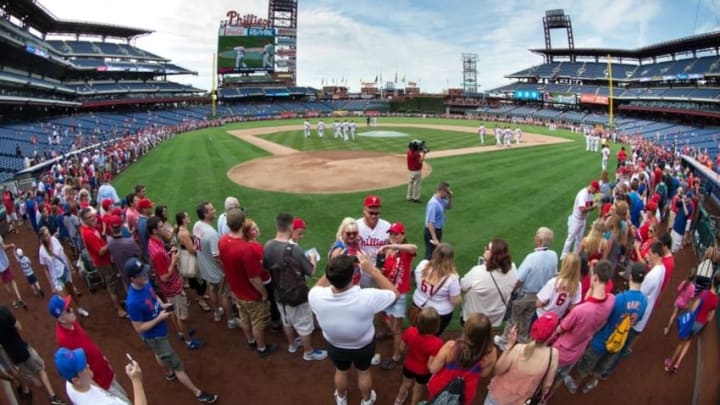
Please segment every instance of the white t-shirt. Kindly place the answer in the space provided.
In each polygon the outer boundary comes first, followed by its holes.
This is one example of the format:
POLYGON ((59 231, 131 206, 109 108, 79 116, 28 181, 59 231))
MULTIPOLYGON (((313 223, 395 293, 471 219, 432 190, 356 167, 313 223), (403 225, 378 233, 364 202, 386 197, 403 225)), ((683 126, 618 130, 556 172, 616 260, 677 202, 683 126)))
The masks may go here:
POLYGON ((86 392, 77 391, 70 382, 66 382, 66 392, 72 404, 77 405, 132 405, 131 403, 113 395, 109 392, 93 384, 90 385, 90 390, 86 392))
POLYGON ((472 313, 483 313, 489 318, 493 326, 498 326, 502 323, 503 317, 506 311, 506 303, 509 303, 512 291, 518 279, 518 272, 513 262, 511 269, 507 273, 497 270, 492 272, 488 272, 485 265, 474 266, 460 281, 460 286, 465 295, 462 309, 463 319, 467 320, 472 313), (503 294, 501 296, 498 290, 503 294))
POLYGON ((56 279, 62 276, 66 268, 70 269, 69 262, 59 241, 54 236, 50 236, 50 248, 54 256, 50 255, 43 244, 41 242, 39 249, 39 260, 42 265, 46 266, 52 278, 56 279))
POLYGON ((570 304, 575 305, 579 304, 582 300, 581 283, 579 283, 575 294, 571 297, 569 297, 567 292, 558 290, 557 285, 557 277, 554 277, 549 280, 537 294, 537 299, 546 303, 545 305, 536 309, 538 317, 542 316, 545 313, 550 311, 555 312, 561 319, 566 313, 570 304))
POLYGON ((608 160, 610 155, 610 149, 606 147, 602 149, 602 159, 604 160, 608 160))
POLYGON ((373 321, 376 313, 382 312, 395 302, 396 296, 392 291, 369 288, 362 289, 358 286, 354 286, 347 290, 340 293, 334 293, 331 287, 320 287, 316 286, 311 289, 308 296, 308 300, 312 310, 316 315, 324 337, 333 346, 345 349, 359 349, 371 343, 374 339, 375 331, 373 321))
POLYGON ((417 266, 414 271, 415 278, 417 287, 413 295, 413 303, 421 308, 423 305, 435 308, 440 315, 446 315, 450 313, 454 310, 454 306, 450 301, 450 297, 458 296, 462 293, 458 274, 450 274, 438 291, 434 291, 442 281, 437 281, 437 285, 433 285, 422 279, 422 272, 429 263, 429 260, 422 260, 417 266))
POLYGON ((641 333, 644 329, 649 319, 661 290, 661 288, 665 273, 665 268, 662 264, 658 264, 647 273, 641 285, 640 291, 647 297, 647 305, 646 310, 642 318, 637 321, 633 328, 636 332, 641 333))
POLYGON ((579 207, 586 207, 594 201, 593 194, 589 192, 587 188, 582 188, 578 193, 575 199, 572 214, 573 218, 579 220, 585 220, 588 212, 581 212, 579 207))

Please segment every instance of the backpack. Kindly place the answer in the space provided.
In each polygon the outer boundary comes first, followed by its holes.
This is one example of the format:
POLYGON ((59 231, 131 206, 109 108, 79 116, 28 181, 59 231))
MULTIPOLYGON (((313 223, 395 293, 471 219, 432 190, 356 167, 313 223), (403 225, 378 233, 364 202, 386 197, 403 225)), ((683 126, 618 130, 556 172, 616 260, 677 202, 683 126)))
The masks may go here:
POLYGON ((605 343, 605 349, 610 353, 618 353, 624 346, 633 323, 631 314, 625 313, 612 332, 608 337, 605 343))
POLYGON ((452 381, 445 386, 434 398, 425 404, 427 405, 460 405, 464 404, 465 384, 463 377, 455 377, 452 381))
POLYGON ((283 252, 282 258, 280 261, 269 268, 275 289, 275 294, 277 302, 286 305, 293 306, 297 306, 307 302, 309 289, 306 283, 305 278, 300 269, 300 265, 292 255, 293 245, 288 243, 283 252))

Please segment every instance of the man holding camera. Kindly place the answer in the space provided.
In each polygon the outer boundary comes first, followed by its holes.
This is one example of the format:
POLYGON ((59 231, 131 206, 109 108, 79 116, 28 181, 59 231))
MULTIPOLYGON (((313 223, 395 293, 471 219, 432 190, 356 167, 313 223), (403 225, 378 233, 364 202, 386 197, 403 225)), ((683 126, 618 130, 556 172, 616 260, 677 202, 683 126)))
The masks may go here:
POLYGON ((406 156, 407 162, 407 166, 409 173, 409 181, 406 199, 412 202, 420 202, 420 194, 422 175, 422 171, 423 163, 427 150, 421 142, 417 141, 410 142, 406 156))

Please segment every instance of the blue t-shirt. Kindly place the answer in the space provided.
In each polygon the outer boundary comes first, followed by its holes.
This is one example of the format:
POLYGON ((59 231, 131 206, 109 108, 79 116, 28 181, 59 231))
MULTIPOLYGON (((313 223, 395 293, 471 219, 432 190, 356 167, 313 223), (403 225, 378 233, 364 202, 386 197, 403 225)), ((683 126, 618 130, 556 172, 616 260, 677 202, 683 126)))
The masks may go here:
POLYGON ((625 314, 631 314, 633 325, 644 316, 647 305, 647 299, 641 291, 637 290, 628 290, 616 296, 615 303, 606 323, 594 336, 590 344, 594 351, 601 354, 607 354, 605 343, 620 322, 625 314))
POLYGON ((147 232, 147 222, 148 218, 142 215, 138 217, 136 226, 136 230, 138 235, 138 240, 141 245, 141 251, 144 259, 148 258, 147 248, 149 239, 149 236, 147 232))
MULTIPOLYGON (((126 301, 126 310, 132 322, 147 322, 156 318, 163 309, 160 305, 160 302, 157 297, 149 282, 140 290, 131 285, 128 289, 126 301)), ((149 339, 167 336, 168 332, 167 321, 162 321, 149 330, 140 334, 143 339, 149 339)))
POLYGON ((643 208, 643 204, 642 200, 637 192, 630 192, 629 196, 631 204, 630 209, 630 215, 632 224, 636 227, 640 227, 641 213, 643 208))
POLYGON ((684 235, 686 228, 688 218, 692 216, 693 210, 693 205, 689 202, 686 204, 688 212, 688 214, 686 217, 682 201, 678 200, 677 205, 678 208, 674 223, 673 224, 672 229, 680 235, 684 235))

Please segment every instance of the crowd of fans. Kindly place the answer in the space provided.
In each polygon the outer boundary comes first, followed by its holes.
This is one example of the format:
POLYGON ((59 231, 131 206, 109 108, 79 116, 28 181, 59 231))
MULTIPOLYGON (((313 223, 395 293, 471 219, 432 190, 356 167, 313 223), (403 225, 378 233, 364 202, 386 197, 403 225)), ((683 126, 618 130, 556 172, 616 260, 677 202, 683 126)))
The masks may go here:
MULTIPOLYGON (((39 263, 28 263, 26 252, 1 240, 0 276, 17 309, 25 307, 5 253, 11 249, 35 295, 50 294, 49 313, 56 321, 57 352, 53 358, 56 370, 66 381, 66 395, 74 404, 145 404, 140 366, 131 358, 125 370, 133 384, 132 397, 119 384, 104 355, 76 319, 93 315, 83 308, 73 280, 76 266, 88 281, 94 276, 103 283, 120 321, 127 318, 165 372, 166 380, 177 380, 202 403, 214 403, 219 397, 196 386, 169 341, 174 334, 190 350, 200 350, 206 343, 195 332, 188 309, 191 301, 231 329, 240 328, 248 346, 261 359, 278 352, 278 345, 266 341, 267 328, 283 329, 289 354, 301 350, 304 361, 332 361, 335 369, 333 397, 338 405, 349 403, 349 369, 356 368, 362 405, 378 402, 370 368, 375 364, 384 372, 403 371, 394 405, 446 398, 470 405, 482 379, 490 379, 485 404, 523 404, 531 398, 547 403, 559 386, 586 393, 610 376, 641 336, 663 289, 668 288, 675 267, 674 256, 686 243, 700 199, 699 180, 677 162, 675 153, 640 138, 625 139, 633 151, 619 158, 612 183, 608 171, 578 192, 570 216, 584 225, 588 214, 598 213, 588 232, 577 242, 569 239, 560 257, 551 249, 555 231, 541 226, 533 236, 535 247, 516 267, 505 239, 490 240, 477 264, 462 277, 456 269, 453 246, 433 237, 423 260, 412 268, 419 247, 407 239, 405 224, 381 219, 382 200, 371 194, 363 201, 362 216, 343 218, 327 255, 328 265, 318 282, 309 289, 304 278, 314 275, 321 253, 299 247, 307 227, 304 220, 287 213, 277 214, 275 236, 260 244, 260 231, 235 197, 227 197, 221 215, 210 202, 201 201, 192 213, 181 211, 171 218, 165 206, 151 202, 143 185, 121 198, 110 182, 111 176, 174 133, 161 129, 126 137, 98 150, 88 150, 55 163, 28 191, 19 196, 5 188, 3 198, 14 232, 34 230, 40 239, 39 263), (458 339, 443 341, 443 333, 460 306, 462 331, 458 339), (376 340, 393 339, 393 355, 383 361, 375 349, 376 340), (314 345, 311 336, 318 325, 324 338, 323 348, 314 345), (44 289, 33 269, 46 276, 49 289, 44 289)), ((693 313, 688 330, 678 324, 679 345, 662 363, 668 373, 676 373, 693 339, 713 317, 718 303, 720 249, 709 248, 699 267, 690 269, 686 281, 678 286, 677 310, 669 321, 665 333, 693 313)), ((30 385, 44 387, 52 404, 64 404, 50 383, 42 359, 23 339, 21 326, 9 308, 0 305, 0 343, 8 356, 0 362, 4 377, 18 384, 21 397, 31 396, 30 385)))

